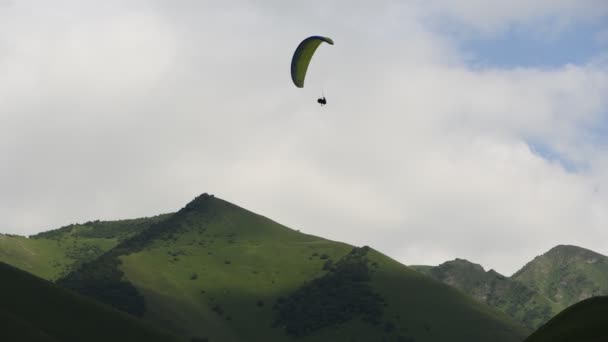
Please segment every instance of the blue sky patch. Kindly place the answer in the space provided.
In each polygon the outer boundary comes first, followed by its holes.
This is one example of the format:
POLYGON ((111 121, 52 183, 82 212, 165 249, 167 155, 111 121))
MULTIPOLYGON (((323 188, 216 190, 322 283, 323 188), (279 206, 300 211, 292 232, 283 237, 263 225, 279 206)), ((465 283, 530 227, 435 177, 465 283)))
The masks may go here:
POLYGON ((560 164, 566 171, 573 173, 585 168, 585 165, 580 165, 559 153, 548 144, 532 139, 526 141, 531 151, 542 158, 551 162, 556 162, 560 164))
POLYGON ((554 34, 532 32, 528 29, 514 28, 499 36, 470 39, 464 42, 462 46, 465 52, 472 55, 470 61, 473 65, 485 67, 497 67, 502 68, 525 67, 554 68, 568 64, 584 64, 608 49, 608 43, 598 39, 599 33, 608 30, 608 17, 606 20, 573 26, 554 34))

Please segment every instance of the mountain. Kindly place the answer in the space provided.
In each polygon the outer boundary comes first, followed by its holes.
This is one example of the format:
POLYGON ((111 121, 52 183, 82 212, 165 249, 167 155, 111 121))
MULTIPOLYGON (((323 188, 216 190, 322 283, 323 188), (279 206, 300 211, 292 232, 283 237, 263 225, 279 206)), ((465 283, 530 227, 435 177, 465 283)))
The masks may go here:
POLYGON ((536 291, 557 304, 560 310, 587 298, 600 295, 608 295, 608 257, 598 253, 580 247, 565 245, 560 245, 553 248, 544 254, 535 258, 512 276, 513 279, 536 291))
POLYGON ((105 222, 95 221, 71 225, 47 232, 41 233, 28 238, 21 236, 0 234, 0 262, 4 262, 29 272, 47 280, 55 280, 67 274, 84 262, 93 260, 112 248, 122 241, 135 235, 148 228, 151 224, 156 223, 168 218, 170 214, 147 218, 105 222))
POLYGON ((359 248, 301 233, 208 194, 202 194, 178 212, 123 241, 99 257, 86 263, 59 281, 61 285, 141 317, 148 322, 195 341, 300 341, 304 342, 321 341, 522 341, 529 331, 501 313, 464 295, 459 291, 410 269, 368 247, 359 248))
POLYGON ((463 259, 457 259, 446 262, 435 267, 423 266, 410 266, 418 271, 464 292, 480 302, 487 304, 500 310, 529 328, 534 329, 549 320, 557 311, 556 305, 538 292, 519 282, 504 276, 493 270, 485 271, 481 265, 472 263, 463 259))
POLYGON ((577 246, 559 245, 528 263, 511 277, 506 277, 492 270, 486 272, 482 266, 462 259, 452 260, 435 267, 418 265, 409 267, 464 292, 477 300, 500 310, 529 328, 536 329, 565 308, 593 296, 608 295, 608 257, 598 253, 577 246))
POLYGON ((590 298, 569 307, 553 318, 525 340, 525 342, 567 342, 571 341, 582 342, 603 342, 607 340, 608 332, 608 297, 603 296, 590 298))
POLYGON ((118 342, 125 341, 174 342, 185 341, 147 325, 133 317, 84 297, 68 291, 47 281, 15 268, 4 263, 0 262, 0 309, 0 341, 39 342, 73 342, 88 341, 92 342, 113 341, 118 342))

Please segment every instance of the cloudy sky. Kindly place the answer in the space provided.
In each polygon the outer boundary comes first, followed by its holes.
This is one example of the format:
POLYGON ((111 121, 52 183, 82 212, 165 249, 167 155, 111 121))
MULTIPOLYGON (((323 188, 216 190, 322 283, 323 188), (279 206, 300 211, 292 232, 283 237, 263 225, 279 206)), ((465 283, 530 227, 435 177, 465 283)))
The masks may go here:
POLYGON ((488 2, 483 0, 391 1, 173 1, 59 1, 0 0, 0 232, 26 235, 86 220, 132 218, 178 210, 199 193, 208 192, 304 232, 359 245, 367 244, 406 264, 437 264, 456 257, 466 258, 509 275, 529 260, 557 244, 577 244, 608 255, 608 5, 605 0, 520 0, 488 2), (288 74, 291 56, 299 41, 312 34, 333 37, 335 46, 322 45, 312 61, 304 90, 294 87, 288 74), (315 101, 325 91, 329 104, 321 109, 315 101))

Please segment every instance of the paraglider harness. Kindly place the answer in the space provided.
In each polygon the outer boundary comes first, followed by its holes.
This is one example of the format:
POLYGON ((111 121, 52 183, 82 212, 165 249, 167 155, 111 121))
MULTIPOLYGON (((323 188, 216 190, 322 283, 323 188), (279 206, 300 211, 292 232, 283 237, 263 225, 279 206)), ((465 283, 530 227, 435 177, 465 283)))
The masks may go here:
POLYGON ((326 105, 327 103, 325 96, 325 92, 323 89, 322 93, 322 97, 317 100, 317 104, 318 103, 322 106, 326 105))

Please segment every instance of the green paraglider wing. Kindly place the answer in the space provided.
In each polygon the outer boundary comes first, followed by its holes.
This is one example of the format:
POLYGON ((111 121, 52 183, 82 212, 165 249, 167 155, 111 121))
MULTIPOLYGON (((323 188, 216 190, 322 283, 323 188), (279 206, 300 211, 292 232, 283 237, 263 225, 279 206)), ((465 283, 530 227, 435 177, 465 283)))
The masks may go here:
POLYGON ((333 45, 333 41, 329 38, 320 36, 312 36, 302 41, 296 49, 292 58, 291 69, 291 76, 294 83, 297 87, 302 88, 304 85, 305 76, 311 59, 319 45, 323 42, 333 45))

